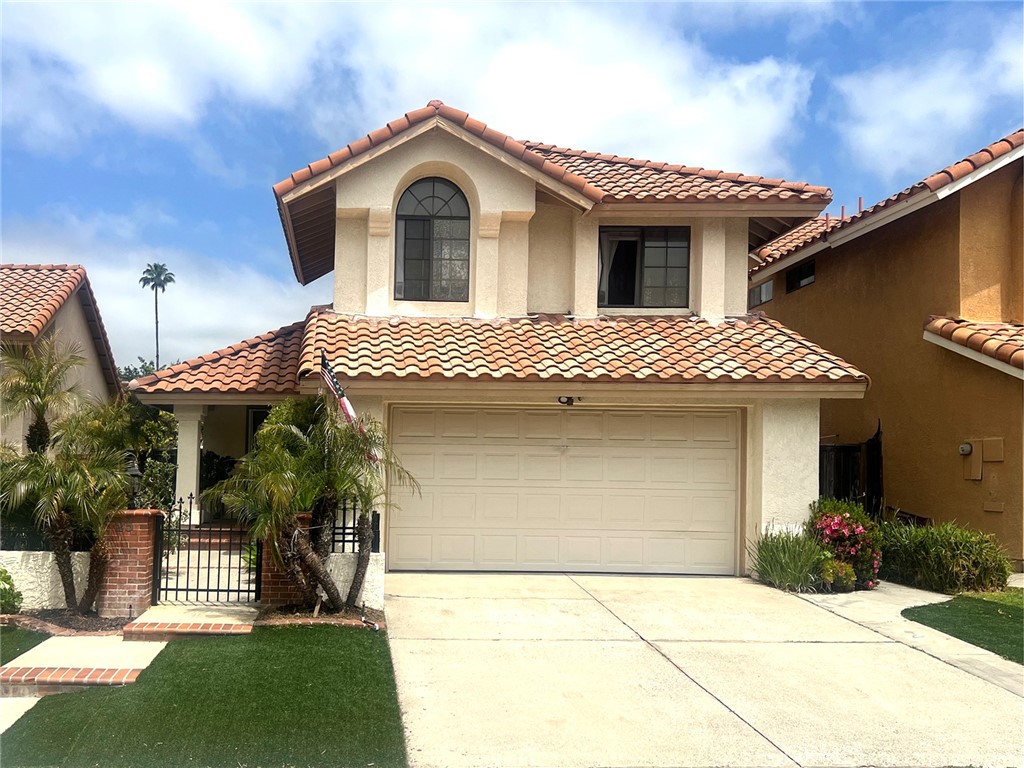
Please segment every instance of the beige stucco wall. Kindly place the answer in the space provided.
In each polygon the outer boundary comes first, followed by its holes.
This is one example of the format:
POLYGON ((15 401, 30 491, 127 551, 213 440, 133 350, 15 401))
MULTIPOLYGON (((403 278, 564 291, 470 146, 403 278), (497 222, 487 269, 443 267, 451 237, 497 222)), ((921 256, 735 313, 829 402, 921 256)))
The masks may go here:
POLYGON ((538 203, 536 213, 529 225, 528 295, 527 310, 531 313, 569 313, 573 305, 573 267, 574 219, 579 216, 566 207, 549 204, 538 203))
POLYGON ((1022 286, 1018 280, 993 291, 985 284, 1003 271, 1021 221, 1008 210, 1020 165, 1003 170, 966 188, 973 191, 968 205, 961 206, 962 192, 816 256, 816 283, 786 295, 784 274, 775 275, 774 299, 758 308, 855 365, 872 377, 872 384, 863 401, 835 400, 822 403, 821 432, 835 443, 859 443, 872 436, 880 419, 883 433, 885 503, 937 521, 955 520, 997 535, 1014 559, 1024 558, 1024 476, 1022 472, 1022 381, 922 339, 924 319, 930 314, 967 315, 971 312, 997 312, 996 307, 1020 305, 1022 286), (996 437, 1004 440, 1005 458, 1001 464, 986 463, 981 481, 965 480, 958 445, 966 439, 996 437), (989 228, 1001 228, 1002 234, 984 232, 972 238, 961 233, 978 230, 975 214, 989 228), (961 275, 974 287, 965 289, 966 304, 961 306, 961 275), (1004 512, 985 512, 984 504, 1003 504, 1004 512), (966 239, 972 243, 966 254, 960 248, 966 239), (986 198, 992 210, 979 213, 986 198))
MULTIPOLYGON (((67 380, 67 385, 78 385, 86 401, 96 400, 105 401, 110 395, 97 352, 78 293, 76 293, 57 313, 47 330, 58 334, 63 343, 78 345, 85 360, 84 364, 73 369, 67 380)), ((0 403, 0 441, 15 443, 23 448, 25 432, 29 425, 25 414, 11 414, 5 403, 0 403)))
MULTIPOLYGON (((16 589, 22 593, 22 610, 36 610, 58 608, 67 608, 61 579, 56 567, 53 553, 44 551, 0 551, 0 564, 11 576, 16 589)), ((79 597, 83 594, 86 584, 90 556, 88 552, 73 552, 71 556, 76 592, 79 597)))
POLYGON ((335 310, 343 312, 364 312, 371 314, 497 316, 499 304, 510 314, 525 314, 526 289, 515 280, 499 281, 500 260, 511 266, 526 266, 529 246, 521 230, 506 224, 529 221, 535 210, 536 182, 493 157, 438 129, 407 141, 344 174, 337 184, 335 310), (417 179, 437 175, 456 183, 466 196, 471 212, 470 292, 468 302, 422 302, 394 300, 394 208, 405 189, 417 179), (357 285, 365 279, 365 289, 360 297, 357 285), (365 250, 365 268, 358 264, 365 250))

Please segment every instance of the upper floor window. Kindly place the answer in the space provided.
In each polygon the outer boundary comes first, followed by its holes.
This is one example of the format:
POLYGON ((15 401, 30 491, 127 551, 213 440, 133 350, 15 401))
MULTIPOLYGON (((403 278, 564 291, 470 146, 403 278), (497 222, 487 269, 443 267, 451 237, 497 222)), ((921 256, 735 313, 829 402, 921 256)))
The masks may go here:
POLYGON ((396 219, 396 244, 395 299, 407 300, 450 301, 466 302, 469 298, 469 207, 465 196, 457 186, 443 178, 426 178, 413 183, 399 198, 396 219))
POLYGON ((689 302, 690 227, 600 227, 600 267, 598 301, 599 307, 646 308, 685 308, 689 302))
POLYGON ((748 291, 748 308, 752 308, 760 305, 772 300, 773 296, 773 280, 770 279, 752 287, 748 291))
POLYGON ((811 284, 815 283, 815 262, 810 260, 790 269, 786 273, 786 292, 789 293, 811 284))

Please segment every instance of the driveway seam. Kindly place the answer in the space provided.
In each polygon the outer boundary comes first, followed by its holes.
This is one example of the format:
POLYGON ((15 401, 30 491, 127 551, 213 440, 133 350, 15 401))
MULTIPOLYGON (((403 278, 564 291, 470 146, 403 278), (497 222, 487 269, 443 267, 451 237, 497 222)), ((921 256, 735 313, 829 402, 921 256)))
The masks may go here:
POLYGON ((776 749, 796 766, 800 768, 801 764, 759 729, 741 715, 724 701, 690 675, 655 644, 645 637, 581 584, 574 579, 569 573, 565 575, 575 583, 596 602, 600 605, 624 626, 636 635, 636 637, 676 669, 695 685, 716 701, 720 703, 724 708, 776 749))

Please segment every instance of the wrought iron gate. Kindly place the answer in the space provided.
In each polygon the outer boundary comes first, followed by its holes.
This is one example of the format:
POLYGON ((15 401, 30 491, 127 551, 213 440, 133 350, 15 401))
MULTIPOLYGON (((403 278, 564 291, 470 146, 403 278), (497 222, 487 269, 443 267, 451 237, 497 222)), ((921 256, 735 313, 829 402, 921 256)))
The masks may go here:
POLYGON ((188 500, 181 499, 157 522, 154 564, 153 602, 179 601, 202 602, 251 602, 259 599, 262 555, 261 542, 252 541, 247 530, 229 522, 191 524, 194 498, 190 493, 188 500))

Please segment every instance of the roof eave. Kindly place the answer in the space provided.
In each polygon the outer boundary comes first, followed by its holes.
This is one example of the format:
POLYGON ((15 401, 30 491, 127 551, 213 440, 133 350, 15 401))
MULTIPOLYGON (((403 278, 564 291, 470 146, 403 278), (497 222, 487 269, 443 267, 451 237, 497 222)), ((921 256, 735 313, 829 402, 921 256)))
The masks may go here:
POLYGON ((1003 373, 1024 381, 1024 370, 1016 367, 978 351, 962 345, 933 332, 926 330, 923 333, 923 339, 938 346, 958 354, 969 359, 987 366, 1003 373))

